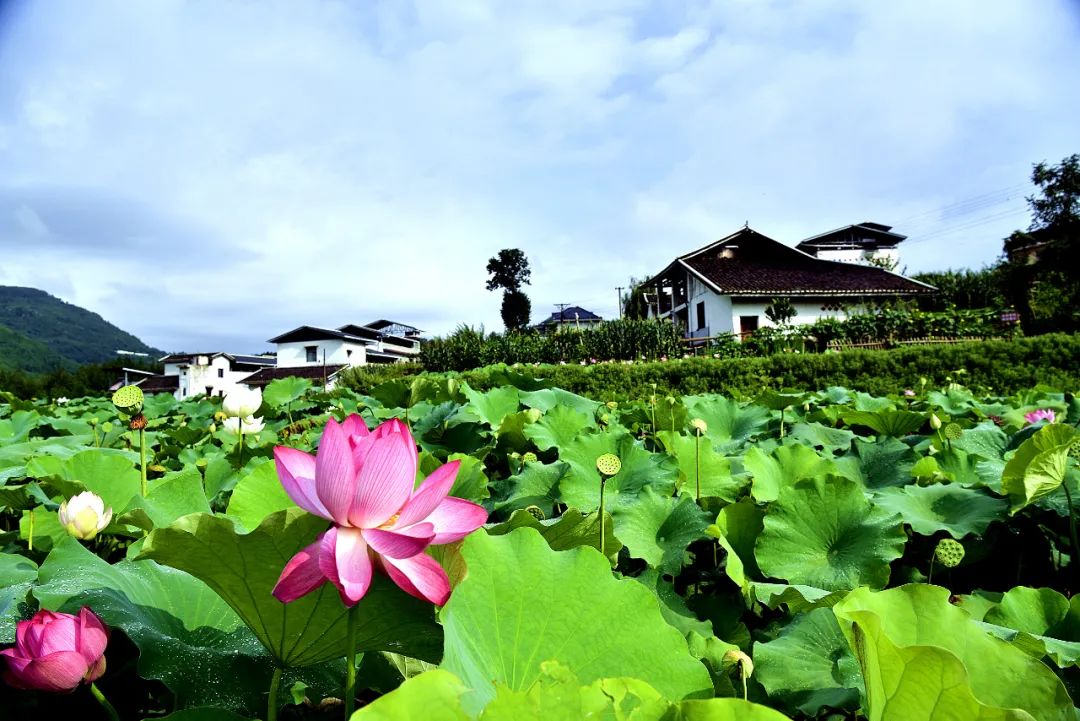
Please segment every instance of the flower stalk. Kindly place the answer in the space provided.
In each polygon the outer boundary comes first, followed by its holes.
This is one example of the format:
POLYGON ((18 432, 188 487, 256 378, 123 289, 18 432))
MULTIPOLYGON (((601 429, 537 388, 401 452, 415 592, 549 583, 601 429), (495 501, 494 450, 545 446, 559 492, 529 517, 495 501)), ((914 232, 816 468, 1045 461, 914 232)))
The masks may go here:
POLYGON ((355 704, 356 690, 356 666, 355 662, 358 609, 358 604, 350 607, 347 613, 347 640, 346 657, 345 708, 345 720, 349 721, 352 715, 355 704))
POLYGON ((120 721, 120 718, 116 710, 100 690, 95 683, 90 683, 89 688, 91 693, 104 710, 110 721, 120 721))
POLYGON ((283 672, 282 666, 275 665, 268 694, 267 711, 267 721, 277 721, 279 688, 283 672))

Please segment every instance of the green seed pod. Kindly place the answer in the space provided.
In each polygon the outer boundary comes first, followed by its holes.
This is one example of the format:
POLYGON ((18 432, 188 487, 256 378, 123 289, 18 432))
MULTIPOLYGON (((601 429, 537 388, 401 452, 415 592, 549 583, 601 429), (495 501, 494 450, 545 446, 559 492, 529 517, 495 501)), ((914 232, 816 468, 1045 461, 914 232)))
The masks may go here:
POLYGON ((546 515, 542 509, 535 505, 528 505, 524 510, 538 520, 542 521, 546 519, 546 515))
POLYGON ((945 438, 951 441, 955 441, 960 440, 963 434, 962 428, 957 423, 948 423, 943 430, 943 434, 945 438))
POLYGON ((122 387, 113 393, 111 400, 114 406, 120 411, 132 414, 136 414, 141 412, 144 400, 144 395, 142 390, 138 386, 129 385, 122 387))
POLYGON ((536 454, 530 451, 523 454, 521 458, 523 463, 534 463, 538 460, 536 454))
POLYGON ((953 568, 959 565, 965 556, 965 548, 957 541, 950 538, 946 538, 939 541, 935 549, 935 556, 938 562, 944 566, 949 568, 953 568))
POLYGON ((598 457, 596 461, 597 468, 601 475, 605 477, 612 477, 618 474, 621 469, 621 461, 618 456, 610 453, 605 453, 598 457))
POLYGON ((619 404, 617 404, 619 403, 614 401, 610 401, 605 404, 608 409, 613 410, 617 409, 619 404))

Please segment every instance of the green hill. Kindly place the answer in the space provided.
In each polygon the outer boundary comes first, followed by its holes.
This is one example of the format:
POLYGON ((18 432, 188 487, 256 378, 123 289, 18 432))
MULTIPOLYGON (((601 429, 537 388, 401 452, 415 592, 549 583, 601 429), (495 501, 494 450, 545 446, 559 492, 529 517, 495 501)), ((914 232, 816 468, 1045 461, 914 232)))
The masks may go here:
POLYGON ((38 289, 0 285, 0 367, 31 372, 38 372, 116 359, 116 350, 127 350, 147 353, 156 358, 164 354, 86 309, 67 303, 38 289))

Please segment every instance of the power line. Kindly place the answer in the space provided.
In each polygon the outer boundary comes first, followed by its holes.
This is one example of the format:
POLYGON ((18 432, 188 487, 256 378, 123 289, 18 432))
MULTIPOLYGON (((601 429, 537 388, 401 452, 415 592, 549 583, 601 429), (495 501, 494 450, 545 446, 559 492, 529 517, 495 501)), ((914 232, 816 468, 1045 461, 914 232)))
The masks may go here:
POLYGON ((896 227, 902 227, 914 222, 918 225, 933 217, 942 218, 968 214, 972 212, 1010 200, 1017 192, 1030 187, 1030 183, 1021 183, 1008 187, 999 189, 964 199, 942 206, 917 213, 900 220, 896 223, 896 227))
POLYGON ((921 235, 904 243, 908 246, 934 239, 969 230, 1010 217, 1021 215, 1028 212, 1026 208, 1013 209, 973 219, 957 224, 944 226, 921 235))

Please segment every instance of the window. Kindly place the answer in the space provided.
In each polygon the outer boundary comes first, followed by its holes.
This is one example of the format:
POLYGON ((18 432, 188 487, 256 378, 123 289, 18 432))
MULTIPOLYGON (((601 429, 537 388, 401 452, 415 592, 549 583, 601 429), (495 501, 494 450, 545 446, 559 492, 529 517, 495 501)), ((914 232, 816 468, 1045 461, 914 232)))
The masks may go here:
POLYGON ((757 330, 759 326, 759 318, 756 314, 749 316, 739 316, 740 333, 745 336, 750 334, 757 330))
POLYGON ((697 303, 696 307, 697 329, 702 329, 706 327, 705 303, 702 301, 697 303))
POLYGON ((220 368, 219 368, 217 372, 217 374, 219 378, 223 378, 224 376, 224 369, 220 368))
POLYGON ((306 358, 306 362, 311 363, 316 363, 318 360, 317 354, 318 346, 306 346, 305 349, 306 358))
POLYGON ((353 350, 351 349, 347 349, 346 351, 347 357, 351 357, 353 352, 353 350))

